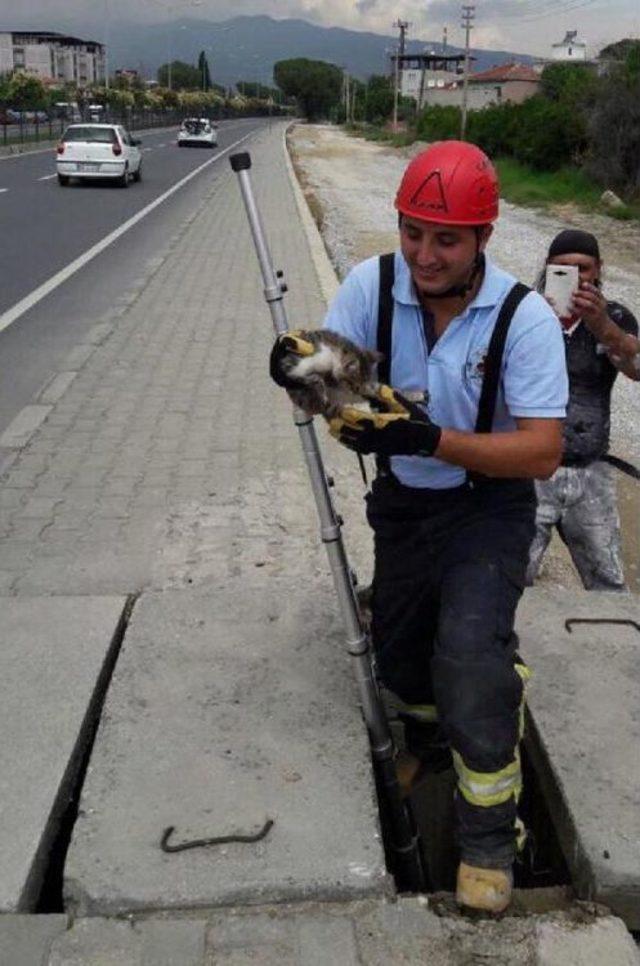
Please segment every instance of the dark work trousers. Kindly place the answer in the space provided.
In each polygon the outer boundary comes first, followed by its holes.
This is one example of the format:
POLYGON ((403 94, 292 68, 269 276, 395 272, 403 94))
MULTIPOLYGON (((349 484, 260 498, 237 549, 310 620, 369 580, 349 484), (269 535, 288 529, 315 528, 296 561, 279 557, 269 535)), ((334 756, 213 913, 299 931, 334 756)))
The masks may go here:
MULTIPOLYGON (((493 480, 442 491, 407 488, 390 474, 377 477, 367 498, 367 516, 375 535, 375 564, 372 601, 372 633, 378 674, 385 686, 408 705, 436 705, 439 725, 457 760, 458 790, 456 797, 457 836, 462 860, 472 865, 497 868, 511 865, 515 852, 516 792, 504 801, 487 803, 488 792, 507 787, 519 769, 518 747, 523 681, 515 667, 517 639, 513 631, 515 611, 524 586, 529 547, 535 532, 535 493, 531 480, 493 480), (474 790, 479 791, 482 804, 477 803, 474 790), (470 781, 461 780, 461 769, 470 781)), ((415 753, 425 752, 417 738, 415 753)))

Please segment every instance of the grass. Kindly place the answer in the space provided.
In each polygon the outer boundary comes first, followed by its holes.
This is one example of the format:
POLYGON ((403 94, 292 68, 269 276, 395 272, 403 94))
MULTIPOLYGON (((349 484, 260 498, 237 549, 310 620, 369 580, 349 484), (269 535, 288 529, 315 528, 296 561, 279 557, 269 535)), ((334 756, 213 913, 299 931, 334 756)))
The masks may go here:
POLYGON ((499 158, 496 162, 500 180, 501 194, 506 200, 520 205, 542 207, 565 204, 573 204, 584 210, 599 212, 620 220, 630 220, 640 218, 640 204, 626 204, 622 207, 613 209, 603 205, 600 200, 603 189, 592 181, 579 169, 566 167, 553 172, 544 172, 538 171, 511 158, 499 158))
POLYGON ((364 138, 366 140, 385 143, 395 147, 403 147, 415 142, 415 132, 409 129, 403 130, 393 133, 390 129, 367 124, 354 124, 346 127, 346 129, 350 135, 364 138))

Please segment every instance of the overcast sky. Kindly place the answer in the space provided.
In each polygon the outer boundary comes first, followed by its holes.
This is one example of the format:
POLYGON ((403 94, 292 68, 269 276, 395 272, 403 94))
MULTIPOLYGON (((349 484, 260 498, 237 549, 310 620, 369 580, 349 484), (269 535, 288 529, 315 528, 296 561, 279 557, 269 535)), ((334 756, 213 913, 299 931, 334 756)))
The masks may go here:
MULTIPOLYGON (((0 29, 27 27, 73 32, 75 24, 92 25, 95 40, 104 39, 106 21, 156 21, 194 17, 219 21, 243 14, 266 14, 275 18, 298 17, 322 26, 336 26, 385 34, 393 33, 392 25, 399 17, 410 22, 409 37, 413 39, 440 40, 447 25, 449 43, 460 46, 464 43, 459 0, 324 0, 0 0, 0 29)), ((511 50, 546 56, 551 44, 562 39, 566 30, 577 29, 590 54, 595 53, 605 44, 629 36, 640 38, 640 0, 477 0, 475 25, 471 41, 473 46, 511 50)))

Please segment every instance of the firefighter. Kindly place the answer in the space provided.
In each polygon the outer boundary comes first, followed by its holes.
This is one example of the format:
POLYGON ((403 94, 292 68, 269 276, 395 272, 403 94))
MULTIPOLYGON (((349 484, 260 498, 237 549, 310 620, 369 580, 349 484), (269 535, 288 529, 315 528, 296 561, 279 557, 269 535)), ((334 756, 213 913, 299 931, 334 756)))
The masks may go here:
MULTIPOLYGON (((432 145, 408 164, 394 201, 399 217, 400 251, 360 262, 345 279, 329 309, 324 324, 359 345, 382 353, 378 376, 393 389, 381 390, 380 412, 371 415, 347 406, 331 421, 331 433, 357 453, 376 453, 377 474, 367 497, 367 516, 374 533, 375 564, 372 591, 372 635, 379 678, 403 702, 410 759, 401 780, 408 786, 419 770, 431 766, 444 734, 457 772, 456 821, 460 857, 456 899, 464 906, 500 913, 510 902, 518 831, 516 807, 522 784, 519 751, 524 680, 529 672, 517 656, 513 622, 524 581, 535 516, 534 478, 551 477, 559 463, 567 390, 564 350, 559 322, 543 298, 494 265, 484 253, 498 214, 498 180, 490 160, 473 144, 450 141, 432 145), (424 392, 425 404, 410 402, 401 392, 424 392)), ((276 370, 282 337, 272 351, 271 371, 276 370)))
MULTIPOLYGON (((602 291, 602 263, 597 239, 591 233, 567 228, 552 240, 545 264, 576 266, 579 270, 579 287, 574 293, 567 316, 560 319, 563 329, 569 377, 569 404, 564 429, 564 447, 561 465, 550 479, 536 482, 538 503, 535 538, 531 546, 527 582, 532 584, 538 574, 554 527, 567 546, 585 589, 622 591, 626 589, 621 555, 620 530, 612 468, 607 462, 609 444, 611 391, 619 371, 632 380, 640 380, 638 324, 632 313, 620 303, 607 300, 602 291)), ((543 275, 537 287, 543 288, 543 275)))

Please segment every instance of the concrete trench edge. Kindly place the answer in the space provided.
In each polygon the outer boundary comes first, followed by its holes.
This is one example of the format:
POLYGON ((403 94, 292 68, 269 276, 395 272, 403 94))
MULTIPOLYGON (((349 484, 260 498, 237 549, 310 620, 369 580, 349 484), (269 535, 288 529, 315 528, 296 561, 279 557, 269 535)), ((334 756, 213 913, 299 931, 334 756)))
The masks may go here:
MULTIPOLYGON (((105 653, 101 668, 85 712, 77 738, 35 853, 32 865, 17 906, 16 913, 34 913, 42 895, 51 867, 51 856, 56 843, 64 832, 65 815, 75 802, 79 803, 84 776, 89 763, 104 703, 137 596, 133 593, 124 599, 121 612, 105 653)), ((69 832, 73 831, 74 820, 69 832)))

